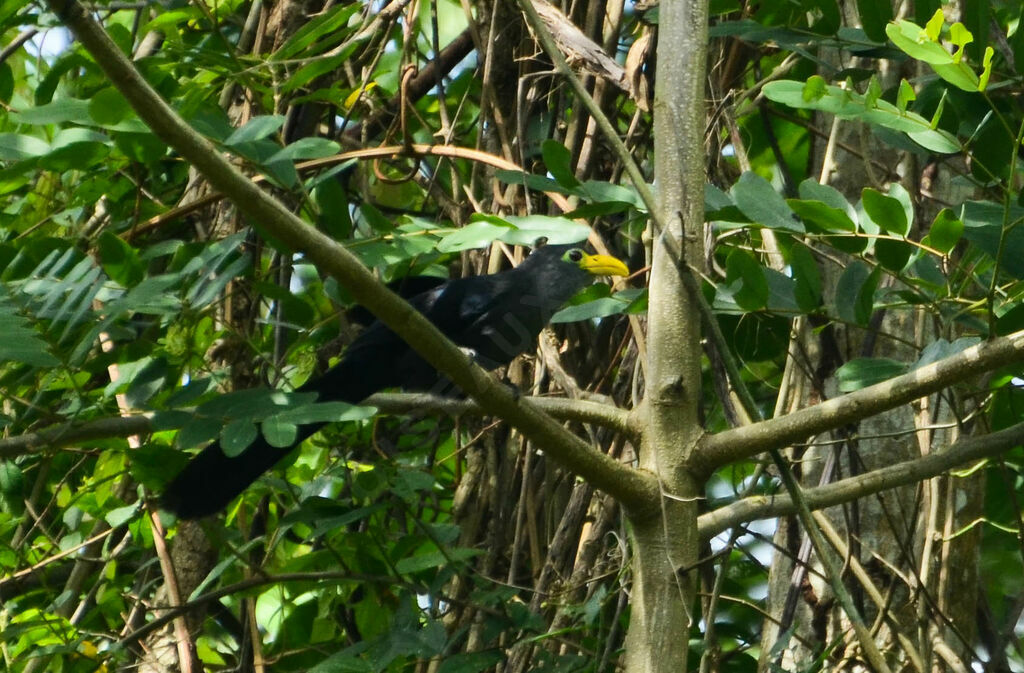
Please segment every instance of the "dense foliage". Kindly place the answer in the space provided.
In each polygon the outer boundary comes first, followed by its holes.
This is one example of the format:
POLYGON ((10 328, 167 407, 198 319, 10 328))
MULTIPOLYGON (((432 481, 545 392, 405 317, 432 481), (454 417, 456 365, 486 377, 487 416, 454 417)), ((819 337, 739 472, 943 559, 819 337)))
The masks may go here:
MULTIPOLYGON (((348 671, 612 671, 620 664, 630 612, 631 533, 620 507, 506 425, 482 416, 462 402, 386 394, 369 406, 327 404, 286 392, 332 364, 369 317, 343 287, 257 221, 247 221, 137 115, 88 50, 70 40, 59 17, 43 4, 10 0, 0 13, 0 259, 0 626, 5 671, 86 671, 161 666, 193 647, 211 670, 348 671), (195 448, 219 437, 227 452, 241 452, 260 431, 274 445, 288 446, 299 423, 336 420, 203 528, 159 516, 154 498, 195 448)), ((883 382, 1024 327, 1024 217, 1018 156, 1024 121, 1018 100, 1024 45, 1017 2, 969 2, 958 18, 923 0, 896 20, 887 1, 717 2, 711 3, 706 266, 698 275, 724 338, 709 336, 702 410, 708 435, 883 382), (739 378, 726 382, 727 354, 740 361, 739 378), (743 410, 733 388, 746 386, 755 405, 743 410)), ((622 285, 592 285, 558 315, 534 357, 518 360, 502 375, 528 395, 558 395, 606 407, 608 416, 567 413, 570 428, 597 449, 631 464, 640 446, 611 415, 643 398, 650 210, 617 153, 533 39, 516 5, 436 1, 369 3, 97 3, 90 8, 113 40, 177 113, 309 224, 341 243, 399 293, 410 278, 466 276, 505 268, 537 237, 604 245, 640 273, 622 285)), ((1020 447, 961 466, 932 512, 902 512, 906 546, 890 557, 869 548, 845 578, 863 611, 898 635, 928 633, 928 660, 955 669, 938 642, 968 664, 1000 671, 1024 665, 1015 637, 1024 590, 1020 508, 1023 458, 1020 447), (958 478, 983 477, 970 519, 959 521, 958 478), (952 600, 962 565, 976 569, 968 610, 952 600), (973 540, 972 548, 922 557, 923 540, 973 540), (872 603, 879 586, 897 605, 872 603)), ((714 465, 701 518, 700 618, 682 635, 705 671, 807 670, 844 666, 842 637, 815 625, 814 656, 795 664, 782 653, 803 637, 793 613, 767 600, 771 555, 796 557, 800 539, 775 536, 770 509, 724 525, 709 516, 754 496, 783 492, 781 476, 758 455, 714 465), (762 643, 769 622, 782 634, 762 643)), ((673 51, 657 41, 658 4, 575 3, 545 16, 560 45, 649 180, 653 180, 653 72, 673 51)), ((1019 364, 960 381, 918 408, 889 463, 944 450, 957 439, 1020 426, 1019 364)), ((882 430, 850 424, 818 439, 849 450, 885 438, 882 430)), ((896 635, 885 648, 892 662, 923 655, 896 635)), ((856 478, 886 464, 850 460, 834 478, 856 478)), ((848 557, 857 557, 858 531, 846 509, 848 557)), ((789 455, 810 487, 818 473, 801 471, 802 445, 789 455)))

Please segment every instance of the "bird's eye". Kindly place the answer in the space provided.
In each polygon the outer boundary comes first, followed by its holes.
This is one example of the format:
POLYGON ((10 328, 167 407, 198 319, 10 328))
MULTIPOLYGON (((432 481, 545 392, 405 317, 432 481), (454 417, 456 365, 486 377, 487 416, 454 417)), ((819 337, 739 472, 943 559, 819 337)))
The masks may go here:
POLYGON ((567 257, 570 261, 575 262, 580 262, 583 258, 583 252, 578 249, 572 249, 567 253, 567 257))

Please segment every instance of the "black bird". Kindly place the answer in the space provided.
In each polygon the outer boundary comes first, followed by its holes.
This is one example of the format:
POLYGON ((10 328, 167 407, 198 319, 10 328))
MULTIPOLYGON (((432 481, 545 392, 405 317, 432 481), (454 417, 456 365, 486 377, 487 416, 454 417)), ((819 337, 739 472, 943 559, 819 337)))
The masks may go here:
MULTIPOLYGON (((409 301, 456 344, 470 351, 475 361, 489 370, 506 364, 535 344, 536 337, 557 310, 596 275, 629 275, 628 267, 613 257, 589 254, 570 245, 548 245, 538 248, 516 268, 495 274, 454 280, 414 296, 409 301)), ((400 387, 410 390, 428 390, 445 382, 438 372, 381 322, 375 321, 348 347, 342 360, 320 377, 306 383, 298 391, 318 393, 318 401, 340 401, 357 404, 370 395, 385 388, 400 387)), ((272 447, 260 436, 237 457, 227 457, 217 442, 204 449, 172 480, 161 499, 161 507, 185 519, 196 519, 218 512, 287 454, 291 449, 272 447)), ((323 423, 300 426, 295 445, 317 432, 323 423)))

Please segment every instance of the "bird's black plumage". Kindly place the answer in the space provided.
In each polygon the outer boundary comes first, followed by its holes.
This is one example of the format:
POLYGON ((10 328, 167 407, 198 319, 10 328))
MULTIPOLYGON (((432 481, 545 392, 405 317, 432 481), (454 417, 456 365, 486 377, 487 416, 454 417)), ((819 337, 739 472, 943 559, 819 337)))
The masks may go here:
MULTIPOLYGON (((571 246, 550 245, 538 248, 517 268, 499 273, 450 281, 411 298, 409 302, 456 344, 471 351, 478 364, 489 369, 509 363, 516 356, 533 346, 537 336, 554 313, 595 275, 623 275, 627 268, 612 257, 590 256, 571 246)), ((439 373, 383 323, 375 320, 347 349, 342 360, 322 376, 304 384, 299 392, 317 392, 319 401, 341 401, 354 404, 385 388, 400 387, 410 390, 429 390, 439 382, 439 373)), ((227 457, 216 442, 202 451, 172 480, 161 500, 161 506, 185 519, 194 519, 218 512, 289 451, 271 446, 260 436, 237 457, 227 457)), ((316 432, 323 424, 300 426, 296 445, 316 432)))

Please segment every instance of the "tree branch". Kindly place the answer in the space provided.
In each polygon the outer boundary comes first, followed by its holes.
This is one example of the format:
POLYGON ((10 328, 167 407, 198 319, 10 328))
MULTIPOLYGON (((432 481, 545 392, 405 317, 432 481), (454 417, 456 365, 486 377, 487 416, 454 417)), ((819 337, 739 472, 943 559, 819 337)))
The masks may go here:
MULTIPOLYGON (((841 480, 827 485, 803 490, 804 499, 810 508, 816 510, 848 502, 869 495, 937 476, 949 470, 977 460, 994 456, 1024 443, 1024 422, 994 433, 960 440, 944 451, 901 462, 860 475, 841 480)), ((749 497, 699 517, 698 524, 701 539, 707 539, 741 523, 791 514, 796 510, 789 495, 749 497)))
MULTIPOLYGON (((79 444, 90 441, 151 433, 156 429, 153 425, 154 412, 133 415, 103 418, 90 421, 61 423, 35 432, 0 439, 0 458, 6 459, 79 444)), ((572 421, 600 425, 625 435, 634 443, 639 443, 639 430, 631 420, 629 412, 615 407, 590 401, 548 397, 528 397, 529 403, 561 422, 572 421)), ((485 415, 485 411, 474 400, 458 399, 422 393, 378 393, 365 400, 365 406, 372 406, 391 414, 403 414, 412 411, 426 411, 454 416, 471 415, 485 415)), ((175 426, 164 426, 160 429, 173 429, 175 426)))
POLYGON ((86 422, 74 422, 64 423, 37 431, 7 438, 0 439, 0 458, 7 459, 40 452, 49 449, 64 447, 95 440, 145 434, 152 432, 152 413, 104 418, 86 422))
POLYGON ((804 440, 813 435, 838 428, 913 401, 947 387, 1008 364, 1024 361, 1024 331, 1019 331, 1005 337, 989 340, 955 355, 930 364, 898 377, 780 417, 725 431, 705 438, 702 446, 693 456, 693 468, 704 474, 709 474, 720 467, 772 448, 782 448, 804 440))
POLYGON ((508 421, 558 461, 631 509, 645 511, 658 507, 658 485, 650 475, 632 469, 595 450, 529 402, 497 382, 472 361, 421 314, 385 287, 344 247, 307 224, 239 172, 208 140, 194 131, 154 91, 77 0, 48 0, 50 7, 71 30, 150 129, 188 161, 214 186, 230 198, 241 213, 302 253, 320 269, 338 280, 360 304, 368 308, 422 357, 480 403, 488 413, 508 421))

